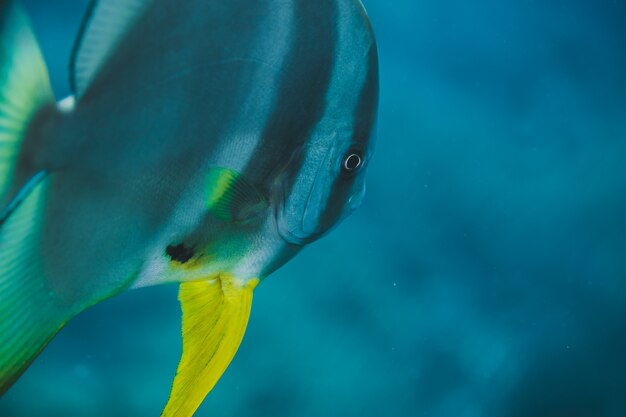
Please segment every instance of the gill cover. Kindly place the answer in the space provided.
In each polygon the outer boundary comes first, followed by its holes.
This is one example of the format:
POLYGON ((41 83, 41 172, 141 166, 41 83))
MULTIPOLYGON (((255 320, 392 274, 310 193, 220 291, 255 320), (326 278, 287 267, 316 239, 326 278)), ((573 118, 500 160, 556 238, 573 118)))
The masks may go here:
POLYGON ((244 283, 232 276, 224 274, 208 281, 181 283, 179 295, 183 316, 182 321, 183 352, 173 384, 169 400, 161 417, 187 417, 193 415, 206 396, 213 388, 232 360, 243 338, 250 314, 253 290, 260 280, 256 279, 244 283))

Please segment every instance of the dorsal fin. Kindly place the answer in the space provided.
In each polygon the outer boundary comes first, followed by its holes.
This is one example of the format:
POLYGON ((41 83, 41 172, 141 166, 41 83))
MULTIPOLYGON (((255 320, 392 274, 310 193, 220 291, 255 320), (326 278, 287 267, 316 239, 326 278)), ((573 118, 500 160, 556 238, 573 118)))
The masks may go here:
POLYGON ((16 169, 22 149, 23 139, 37 112, 47 105, 53 105, 54 97, 49 81, 47 70, 29 21, 17 1, 0 1, 0 212, 4 209, 4 205, 10 197, 9 193, 14 183, 16 169))
POLYGON ((154 0, 92 0, 83 22, 73 50, 70 66, 70 83, 72 91, 77 98, 81 97, 110 57, 113 51, 151 3, 154 0))

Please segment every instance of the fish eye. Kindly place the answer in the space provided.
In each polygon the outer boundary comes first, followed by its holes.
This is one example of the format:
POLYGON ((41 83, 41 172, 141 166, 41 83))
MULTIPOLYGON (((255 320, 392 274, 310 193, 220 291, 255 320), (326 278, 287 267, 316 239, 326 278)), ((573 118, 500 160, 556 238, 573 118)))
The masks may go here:
POLYGON ((342 173, 345 175, 352 175, 360 169, 363 164, 363 159, 362 154, 356 150, 352 150, 347 152, 343 159, 342 164, 342 173))

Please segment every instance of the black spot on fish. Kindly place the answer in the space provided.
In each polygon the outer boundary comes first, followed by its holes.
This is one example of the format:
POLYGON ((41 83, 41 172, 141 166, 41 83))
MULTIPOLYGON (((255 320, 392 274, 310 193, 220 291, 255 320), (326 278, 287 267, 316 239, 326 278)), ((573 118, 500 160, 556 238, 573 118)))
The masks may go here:
POLYGON ((185 263, 189 261, 193 257, 194 253, 194 248, 189 248, 185 247, 183 243, 176 245, 169 245, 166 249, 166 253, 173 261, 181 263, 185 263))

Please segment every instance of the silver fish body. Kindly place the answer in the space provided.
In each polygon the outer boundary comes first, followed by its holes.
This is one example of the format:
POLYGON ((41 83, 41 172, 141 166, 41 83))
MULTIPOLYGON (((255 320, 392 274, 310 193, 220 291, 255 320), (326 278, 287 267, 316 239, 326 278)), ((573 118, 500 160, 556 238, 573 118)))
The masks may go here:
POLYGON ((233 270, 245 277, 266 276, 353 208, 364 187, 362 174, 346 179, 340 174, 342 159, 350 149, 359 149, 366 163, 371 154, 371 138, 377 99, 377 62, 375 42, 361 4, 353 0, 309 2, 297 0, 177 1, 153 1, 78 99, 74 111, 66 113, 53 112, 42 136, 52 138, 40 151, 46 169, 56 173, 46 212, 49 220, 44 238, 46 269, 63 281, 58 287, 73 302, 129 285, 142 286, 170 281, 193 280, 211 270, 233 270), (235 170, 262 193, 269 205, 244 224, 226 224, 207 215, 205 175, 212 166, 235 170), (205 253, 215 261, 192 273, 168 275, 166 247, 180 244, 205 253))
MULTIPOLYGON (((378 100, 378 66, 376 42, 365 10, 359 0, 104 0, 93 2, 73 53, 71 80, 74 96, 59 106, 44 97, 30 100, 33 112, 24 129, 11 136, 20 153, 9 171, 8 189, 0 189, 0 201, 7 207, 0 217, 0 272, 2 268, 2 251, 15 250, 15 260, 27 251, 38 260, 29 274, 42 299, 50 298, 55 306, 48 327, 53 328, 93 304, 128 289, 172 282, 187 283, 233 275, 241 285, 265 278, 358 207, 365 191, 365 172, 373 151, 373 138, 378 100), (22 217, 38 227, 26 235, 33 246, 18 250, 13 236, 27 233, 21 225, 22 217)), ((57 332, 47 331, 33 332, 32 356, 57 332)), ((5 372, 0 354, 0 394, 23 370, 5 372)), ((0 302, 12 306, 17 289, 0 302)), ((11 3, 2 10, 10 17, 17 14, 11 3)), ((24 274, 8 265, 7 277, 24 274)), ((239 317, 235 306, 222 317, 239 317)), ((32 74, 33 82, 45 84, 41 75, 32 74)))

